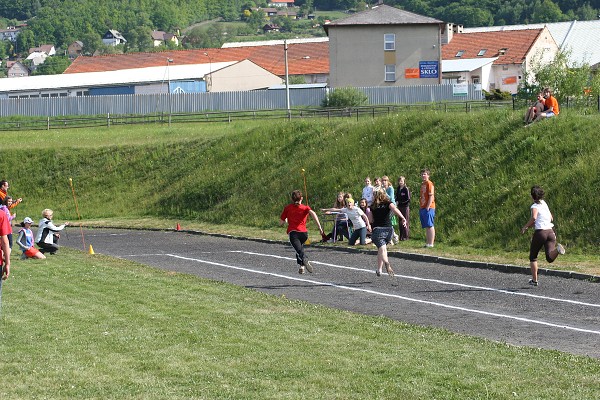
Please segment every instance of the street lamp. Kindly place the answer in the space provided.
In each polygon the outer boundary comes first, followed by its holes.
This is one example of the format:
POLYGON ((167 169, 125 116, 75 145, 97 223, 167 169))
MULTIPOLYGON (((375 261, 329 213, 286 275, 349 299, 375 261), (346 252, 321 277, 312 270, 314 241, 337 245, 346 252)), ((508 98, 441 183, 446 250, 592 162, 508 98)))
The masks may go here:
POLYGON ((212 57, 206 52, 203 54, 209 58, 209 80, 207 80, 205 79, 207 86, 206 88, 207 92, 210 92, 212 88, 212 57))
POLYGON ((172 107, 172 92, 170 86, 170 79, 169 66, 172 62, 173 64, 173 59, 169 58, 166 59, 167 63, 166 65, 167 73, 167 77, 168 85, 167 89, 168 89, 169 109, 168 126, 171 127, 172 107))

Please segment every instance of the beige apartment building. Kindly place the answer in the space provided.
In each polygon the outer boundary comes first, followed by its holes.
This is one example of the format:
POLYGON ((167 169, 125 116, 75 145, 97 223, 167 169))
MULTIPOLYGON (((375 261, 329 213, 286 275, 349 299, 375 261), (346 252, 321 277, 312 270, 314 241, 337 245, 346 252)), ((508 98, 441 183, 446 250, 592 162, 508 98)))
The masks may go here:
POLYGON ((441 34, 446 25, 442 21, 412 13, 382 4, 339 20, 323 25, 329 39, 330 65, 329 86, 334 87, 352 86, 357 87, 429 85, 441 83, 441 34))

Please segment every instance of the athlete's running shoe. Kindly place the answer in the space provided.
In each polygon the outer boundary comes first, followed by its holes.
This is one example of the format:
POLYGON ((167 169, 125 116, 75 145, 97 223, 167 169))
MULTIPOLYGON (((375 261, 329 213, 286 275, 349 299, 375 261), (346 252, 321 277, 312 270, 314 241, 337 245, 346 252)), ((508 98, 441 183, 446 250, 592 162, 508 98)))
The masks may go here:
POLYGON ((564 246, 559 243, 557 243, 556 248, 558 252, 560 255, 564 255, 566 251, 564 247, 564 246))
POLYGON ((310 261, 305 261, 304 264, 304 266, 309 273, 313 273, 314 270, 312 264, 311 265, 310 261))
POLYGON ((530 284, 528 285, 535 286, 537 287, 538 285, 538 281, 534 281, 533 279, 530 279, 528 283, 530 284))

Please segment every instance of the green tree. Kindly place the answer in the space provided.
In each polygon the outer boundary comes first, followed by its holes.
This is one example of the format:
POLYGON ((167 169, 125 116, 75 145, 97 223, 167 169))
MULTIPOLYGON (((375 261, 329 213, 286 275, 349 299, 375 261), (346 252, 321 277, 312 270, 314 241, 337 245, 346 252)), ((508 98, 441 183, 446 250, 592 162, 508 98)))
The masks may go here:
POLYGON ((222 24, 215 23, 210 25, 207 29, 203 27, 197 27, 193 29, 187 34, 185 48, 220 48, 224 42, 224 38, 222 24))
POLYGON ((144 52, 150 50, 154 47, 151 34, 152 30, 148 27, 144 26, 140 26, 133 29, 128 32, 125 37, 127 41, 126 46, 126 52, 144 52))
POLYGON ((249 16, 247 20, 249 25, 250 25, 253 30, 257 30, 258 29, 264 25, 266 21, 265 13, 263 11, 259 10, 254 10, 256 11, 252 11, 251 15, 249 16))
POLYGON ((552 0, 537 0, 534 4, 532 16, 531 21, 533 23, 544 23, 564 21, 566 18, 562 12, 559 6, 555 4, 552 0))
POLYGON ((82 35, 80 40, 83 44, 83 53, 87 55, 93 55, 103 44, 101 39, 101 35, 91 30, 89 30, 82 35))
POLYGON ((556 55, 552 62, 543 64, 539 59, 539 57, 533 58, 531 71, 525 74, 520 91, 521 94, 531 98, 531 93, 537 93, 543 88, 548 87, 552 90, 558 100, 562 101, 569 97, 581 98, 586 92, 593 95, 600 95, 600 77, 594 73, 590 65, 586 63, 579 65, 575 65, 569 62, 570 53, 567 51, 560 51, 556 55))
POLYGON ((16 39, 15 48, 13 49, 13 53, 28 54, 28 50, 32 47, 35 47, 35 39, 33 31, 29 29, 23 29, 16 39))
POLYGON ((437 18, 447 21, 452 21, 463 25, 466 27, 491 26, 494 22, 494 18, 489 10, 484 9, 477 7, 467 6, 457 3, 454 3, 444 8, 441 15, 437 18))
POLYGON ((69 58, 64 56, 52 56, 47 58, 46 58, 45 62, 37 67, 33 74, 34 75, 49 75, 62 74, 70 64, 69 58))

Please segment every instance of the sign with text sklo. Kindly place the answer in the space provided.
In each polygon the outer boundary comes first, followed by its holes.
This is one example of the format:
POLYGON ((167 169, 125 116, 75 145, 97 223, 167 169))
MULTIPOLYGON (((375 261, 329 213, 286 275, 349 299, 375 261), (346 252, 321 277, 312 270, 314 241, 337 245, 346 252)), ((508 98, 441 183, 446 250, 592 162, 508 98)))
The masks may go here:
POLYGON ((419 61, 419 74, 420 78, 439 78, 439 63, 436 61, 419 61))

